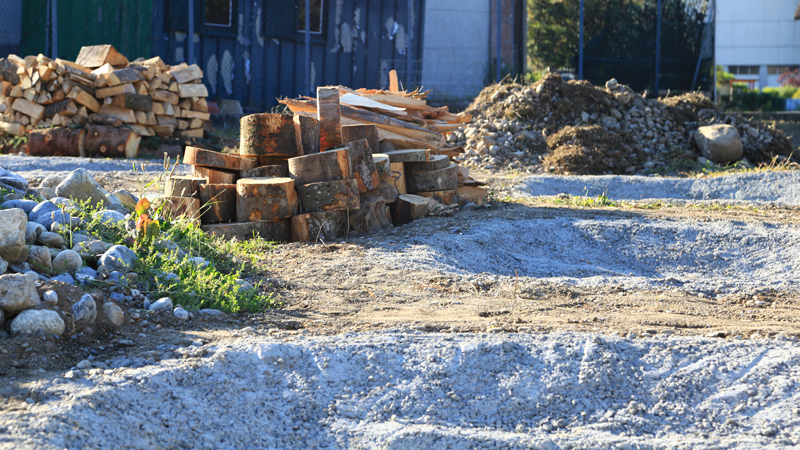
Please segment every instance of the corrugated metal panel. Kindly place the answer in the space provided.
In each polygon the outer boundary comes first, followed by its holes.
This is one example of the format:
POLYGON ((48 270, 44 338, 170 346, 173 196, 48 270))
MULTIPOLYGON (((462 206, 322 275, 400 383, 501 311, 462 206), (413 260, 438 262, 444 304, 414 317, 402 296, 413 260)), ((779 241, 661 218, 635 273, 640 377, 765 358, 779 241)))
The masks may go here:
MULTIPOLYGON (((111 44, 130 59, 141 57, 150 57, 152 53, 153 0, 58 0, 57 5, 58 31, 58 57, 75 60, 82 45, 111 44)), ((23 5, 23 28, 22 53, 26 55, 31 54, 48 53, 45 40, 47 35, 47 0, 24 0, 23 5)))

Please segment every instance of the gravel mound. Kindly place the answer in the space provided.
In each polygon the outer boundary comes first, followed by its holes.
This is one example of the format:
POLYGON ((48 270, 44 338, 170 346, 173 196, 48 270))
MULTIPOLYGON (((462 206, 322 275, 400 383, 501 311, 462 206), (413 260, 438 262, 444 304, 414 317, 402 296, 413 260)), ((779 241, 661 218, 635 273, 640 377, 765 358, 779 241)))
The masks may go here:
POLYGON ((790 206, 800 206, 800 171, 782 172, 742 173, 702 179, 690 178, 673 178, 630 176, 593 176, 575 177, 542 175, 525 178, 519 184, 515 195, 519 197, 542 196, 550 196, 564 193, 574 196, 596 197, 604 194, 612 200, 645 200, 649 199, 692 200, 717 200, 756 203, 771 203, 790 206))
POLYGON ((642 289, 678 287, 691 292, 732 293, 772 289, 796 289, 800 282, 800 228, 783 225, 723 220, 709 222, 690 220, 675 221, 660 219, 629 218, 619 219, 600 218, 591 220, 568 217, 513 220, 493 219, 464 223, 457 233, 451 230, 433 234, 413 236, 403 240, 391 248, 372 248, 365 257, 376 259, 389 268, 402 269, 423 268, 464 276, 483 274, 504 277, 531 277, 542 281, 587 286, 613 285, 642 289))
MULTIPOLYGON (((688 448, 776 448, 800 444, 800 345, 784 339, 754 341, 671 338, 631 339, 583 334, 524 335, 440 335, 386 332, 282 341, 263 337, 227 342, 190 351, 201 358, 165 359, 158 364, 135 368, 73 370, 67 374, 73 378, 35 383, 30 389, 29 405, 0 415, 0 443, 9 446, 50 449, 77 448, 114 449, 186 448, 211 449, 287 448, 370 449, 434 448, 438 449, 617 448, 657 449, 688 448)), ((171 348, 181 354, 188 348, 171 348)))

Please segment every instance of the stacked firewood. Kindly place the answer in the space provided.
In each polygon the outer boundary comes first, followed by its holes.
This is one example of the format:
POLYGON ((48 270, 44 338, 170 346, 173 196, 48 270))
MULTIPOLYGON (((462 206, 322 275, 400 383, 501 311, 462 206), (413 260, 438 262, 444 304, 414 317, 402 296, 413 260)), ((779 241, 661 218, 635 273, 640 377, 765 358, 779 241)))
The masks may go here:
MULTIPOLYGON (((36 129, 90 124, 130 129, 139 136, 179 136, 185 138, 202 138, 205 122, 210 119, 207 102, 208 91, 202 83, 203 71, 196 65, 182 64, 170 67, 158 57, 130 62, 110 45, 83 47, 75 63, 60 59, 53 60, 42 55, 21 58, 15 55, 0 59, 0 130, 13 135, 21 136, 36 129)), ((61 149, 60 154, 78 154, 77 149, 61 149)))

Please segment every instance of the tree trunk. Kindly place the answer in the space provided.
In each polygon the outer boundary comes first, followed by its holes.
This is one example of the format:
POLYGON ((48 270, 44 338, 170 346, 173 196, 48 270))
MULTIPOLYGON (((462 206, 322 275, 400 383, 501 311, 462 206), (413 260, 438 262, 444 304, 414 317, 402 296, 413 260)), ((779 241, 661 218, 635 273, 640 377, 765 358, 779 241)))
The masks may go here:
POLYGON ((431 191, 454 190, 457 188, 457 176, 458 170, 456 164, 450 164, 450 166, 444 169, 424 172, 406 173, 406 183, 408 191, 412 193, 431 191))
POLYGON ((55 128, 50 129, 33 130, 28 134, 27 151, 28 155, 35 156, 67 156, 76 157, 81 155, 83 147, 85 143, 86 133, 86 129, 55 128))
POLYGON ((134 158, 138 156, 139 146, 141 139, 136 133, 129 129, 112 127, 97 125, 88 126, 85 142, 85 154, 81 156, 96 157, 109 157, 134 158))
POLYGON ((293 116, 278 114, 254 114, 242 118, 240 122, 240 155, 247 157, 270 156, 300 156, 295 138, 296 134, 293 116))
POLYGON ((358 188, 354 180, 351 179, 347 180, 339 180, 324 182, 312 183, 296 187, 298 197, 303 212, 326 211, 340 211, 355 210, 359 208, 360 201, 358 188))
POLYGON ((353 177, 356 181, 358 186, 359 192, 365 192, 376 188, 380 183, 380 179, 378 174, 366 139, 356 141, 345 144, 349 151, 349 156, 351 164, 353 177))
POLYGON ((289 159, 288 166, 290 177, 294 179, 297 185, 303 185, 311 183, 329 181, 348 179, 352 178, 352 172, 348 149, 337 149, 339 150, 330 151, 294 158, 289 159))
POLYGON ((237 197, 235 184, 204 184, 200 186, 199 193, 202 213, 201 218, 202 223, 207 224, 224 222, 228 222, 237 218, 236 213, 237 197))
POLYGON ((239 173, 240 178, 253 178, 276 177, 289 177, 288 165, 268 165, 248 170, 244 170, 239 173))
POLYGON ((444 155, 431 155, 429 161, 425 162, 409 162, 405 163, 405 169, 407 174, 410 174, 420 172, 426 172, 444 169, 448 168, 451 164, 449 158, 444 155))
POLYGON ((250 222, 264 220, 272 220, 290 218, 297 212, 298 202, 297 194, 294 188, 294 180, 287 178, 252 178, 237 180, 237 222, 250 222))
POLYGON ((320 241, 324 242, 345 237, 349 232, 349 227, 348 216, 346 212, 338 211, 334 212, 328 211, 302 214, 292 217, 292 237, 295 242, 315 242, 320 241))
POLYGON ((206 184, 206 179, 201 177, 174 176, 167 179, 165 185, 165 195, 169 197, 187 197, 200 198, 200 190, 201 186, 206 184))

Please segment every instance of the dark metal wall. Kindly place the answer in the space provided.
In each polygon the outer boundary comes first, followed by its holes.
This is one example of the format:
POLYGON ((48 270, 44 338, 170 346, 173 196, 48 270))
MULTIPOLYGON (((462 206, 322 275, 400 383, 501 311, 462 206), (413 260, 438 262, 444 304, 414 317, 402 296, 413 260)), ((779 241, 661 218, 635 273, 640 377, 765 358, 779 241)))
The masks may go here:
MULTIPOLYGON (((421 35, 423 0, 412 0, 411 21, 407 0, 324 0, 322 35, 312 35, 311 55, 312 91, 305 90, 305 34, 296 31, 297 26, 287 26, 287 21, 297 22, 296 14, 285 7, 293 0, 253 0, 235 2, 231 28, 213 27, 202 24, 202 10, 196 8, 196 33, 200 36, 194 46, 195 62, 205 70, 204 82, 208 85, 212 99, 238 99, 245 106, 262 112, 277 104, 277 98, 314 94, 316 86, 340 84, 354 88, 371 88, 388 87, 388 70, 398 69, 402 83, 406 82, 408 57, 405 45, 398 45, 398 39, 406 40, 410 21, 412 27, 410 46, 412 64, 411 77, 413 85, 418 76, 422 43, 421 35)), ((169 65, 189 61, 186 9, 187 0, 153 0, 153 54, 161 56, 169 65)), ((204 0, 194 0, 199 5, 204 0)))

